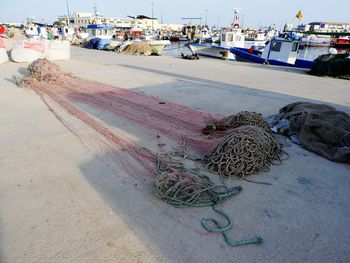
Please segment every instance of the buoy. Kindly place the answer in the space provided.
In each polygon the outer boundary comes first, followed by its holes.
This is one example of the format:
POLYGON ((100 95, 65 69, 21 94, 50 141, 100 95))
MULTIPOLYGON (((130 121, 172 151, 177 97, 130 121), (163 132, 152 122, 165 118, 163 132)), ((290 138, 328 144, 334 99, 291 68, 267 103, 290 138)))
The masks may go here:
POLYGON ((339 54, 338 53, 338 52, 336 48, 331 47, 330 49, 329 47, 329 53, 333 55, 339 54))

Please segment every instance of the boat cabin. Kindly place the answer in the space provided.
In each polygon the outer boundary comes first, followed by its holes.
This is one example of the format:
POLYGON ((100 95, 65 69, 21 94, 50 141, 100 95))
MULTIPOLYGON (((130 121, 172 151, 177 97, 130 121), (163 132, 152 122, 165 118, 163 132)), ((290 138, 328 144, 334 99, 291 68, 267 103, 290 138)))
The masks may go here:
POLYGON ((135 41, 140 41, 143 35, 143 30, 139 28, 133 28, 131 31, 131 38, 135 41))
POLYGON ((232 29, 228 31, 223 31, 220 36, 221 46, 224 47, 230 48, 233 47, 239 47, 243 48, 244 46, 245 37, 241 29, 237 28, 239 29, 232 29))
POLYGON ((274 38, 268 43, 261 56, 261 58, 263 58, 266 60, 274 60, 283 62, 291 64, 295 64, 298 55, 299 45, 299 41, 292 40, 281 38, 277 37, 279 38, 274 38))
POLYGON ((106 39, 112 39, 114 34, 115 34, 114 29, 112 26, 102 25, 96 24, 92 24, 87 26, 87 31, 89 35, 88 40, 95 38, 106 39))

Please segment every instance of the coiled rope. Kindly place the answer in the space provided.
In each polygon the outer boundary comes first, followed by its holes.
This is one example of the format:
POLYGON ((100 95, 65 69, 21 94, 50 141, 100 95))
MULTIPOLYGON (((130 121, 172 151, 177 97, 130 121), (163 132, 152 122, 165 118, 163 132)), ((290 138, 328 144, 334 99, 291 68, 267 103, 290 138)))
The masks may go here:
POLYGON ((233 129, 230 134, 226 135, 217 146, 211 154, 211 155, 204 159, 207 163, 206 168, 211 172, 218 173, 221 178, 231 178, 236 177, 243 178, 249 175, 255 174, 263 170, 267 171, 270 165, 274 163, 274 161, 281 161, 280 156, 283 153, 282 146, 276 141, 271 133, 260 127, 256 126, 243 126, 238 128, 233 129))
POLYGON ((233 240, 229 238, 227 232, 234 226, 229 216, 216 206, 216 204, 228 199, 234 195, 238 194, 243 189, 239 186, 230 188, 224 185, 217 185, 212 182, 208 176, 204 175, 197 169, 185 169, 183 163, 186 159, 188 155, 185 138, 183 136, 183 144, 177 147, 172 151, 166 153, 158 154, 157 168, 158 174, 154 184, 154 190, 157 197, 175 207, 198 207, 211 206, 214 211, 225 218, 228 223, 221 225, 216 219, 206 217, 202 219, 201 223, 204 229, 210 232, 215 232, 222 233, 227 244, 231 246, 235 246, 251 244, 259 244, 264 240, 260 237, 244 240, 233 240))
POLYGON ((208 123, 205 128, 201 129, 203 133, 208 135, 208 137, 221 137, 230 133, 232 129, 247 125, 256 126, 263 128, 267 132, 272 133, 270 128, 268 124, 263 117, 262 114, 254 112, 243 111, 233 115, 224 118, 220 120, 214 120, 208 123))

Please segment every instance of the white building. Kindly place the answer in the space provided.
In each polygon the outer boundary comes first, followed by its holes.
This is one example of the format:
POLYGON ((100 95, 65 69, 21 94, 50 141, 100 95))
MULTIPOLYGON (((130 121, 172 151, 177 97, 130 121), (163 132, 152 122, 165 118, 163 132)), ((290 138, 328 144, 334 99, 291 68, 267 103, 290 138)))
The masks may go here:
POLYGON ((327 33, 344 32, 350 32, 350 23, 345 23, 327 22, 313 22, 306 25, 305 26, 305 31, 311 31, 327 33))
MULTIPOLYGON (((91 24, 100 24, 109 25, 114 27, 118 29, 130 29, 136 27, 145 30, 151 31, 152 29, 156 30, 167 31, 173 30, 174 31, 181 31, 183 25, 179 24, 163 24, 159 23, 158 19, 154 18, 153 19, 149 17, 142 15, 137 16, 137 17, 119 18, 106 17, 98 14, 94 14, 85 12, 75 12, 73 16, 70 19, 70 23, 78 27, 86 27, 91 24)), ((57 19, 66 24, 68 20, 67 16, 61 16, 57 19)))

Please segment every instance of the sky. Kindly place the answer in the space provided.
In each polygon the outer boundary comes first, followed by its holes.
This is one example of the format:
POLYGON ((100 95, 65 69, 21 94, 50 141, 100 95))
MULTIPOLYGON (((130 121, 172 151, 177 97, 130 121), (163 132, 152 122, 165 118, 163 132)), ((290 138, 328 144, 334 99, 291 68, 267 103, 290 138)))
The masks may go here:
MULTIPOLYGON (((249 0, 240 1, 220 0, 204 0, 198 1, 192 0, 152 0, 148 1, 134 0, 130 1, 106 0, 68 0, 71 15, 75 11, 89 12, 93 13, 93 6, 96 4, 98 11, 105 16, 118 17, 125 17, 129 15, 135 15, 142 14, 151 16, 152 12, 152 6, 151 2, 154 2, 154 16, 160 20, 162 16, 164 23, 185 23, 189 22, 180 18, 191 17, 202 17, 202 23, 204 23, 207 12, 207 21, 210 26, 218 25, 223 26, 227 26, 232 22, 233 16, 233 8, 240 8, 241 18, 241 24, 254 28, 262 26, 269 26, 273 24, 279 27, 286 23, 299 24, 295 16, 299 9, 302 11, 303 17, 302 23, 327 21, 334 22, 350 22, 350 0, 335 0, 331 2, 323 0, 249 0)), ((67 14, 66 0, 1 0, 0 22, 24 22, 27 17, 33 17, 39 22, 45 21, 51 23, 57 19, 57 16, 67 14)))

